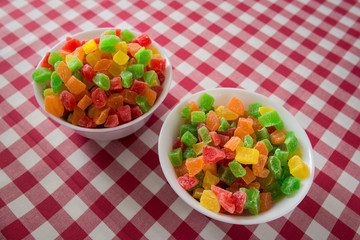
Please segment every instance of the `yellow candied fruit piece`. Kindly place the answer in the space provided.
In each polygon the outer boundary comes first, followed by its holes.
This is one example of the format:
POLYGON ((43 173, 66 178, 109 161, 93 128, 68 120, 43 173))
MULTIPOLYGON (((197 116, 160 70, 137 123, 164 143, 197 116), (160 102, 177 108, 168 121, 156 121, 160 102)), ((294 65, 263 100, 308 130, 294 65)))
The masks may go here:
POLYGON ((123 53, 127 53, 127 45, 125 41, 121 41, 121 42, 116 43, 114 46, 116 50, 115 53, 119 52, 117 51, 122 51, 123 53))
POLYGON ((242 164, 258 164, 259 152, 257 149, 252 149, 244 147, 239 147, 239 145, 236 149, 236 151, 235 160, 242 164))
POLYGON ((214 110, 218 117, 223 117, 227 120, 229 121, 234 120, 236 120, 239 116, 239 115, 225 107, 226 106, 216 106, 214 110))
POLYGON ((260 107, 259 110, 260 114, 263 115, 268 112, 274 111, 274 109, 266 107, 260 107))
POLYGON ((204 190, 203 188, 196 188, 193 192, 193 198, 198 199, 200 199, 204 190))
POLYGON ((302 157, 302 153, 300 149, 301 148, 297 148, 293 154, 291 155, 293 156, 297 155, 298 156, 301 158, 302 157))
POLYGON ((85 54, 88 54, 97 50, 98 48, 98 47, 94 40, 93 39, 89 41, 82 46, 83 50, 84 50, 85 54))
POLYGON ((310 172, 308 167, 302 160, 298 155, 294 155, 288 162, 288 167, 289 165, 290 172, 293 176, 298 178, 302 180, 306 178, 310 175, 310 172))
POLYGON ((48 88, 46 89, 45 89, 43 93, 44 97, 51 95, 58 95, 55 93, 54 92, 52 88, 48 88))
POLYGON ((125 53, 121 51, 118 51, 113 57, 113 61, 115 62, 119 65, 123 65, 127 63, 129 59, 129 56, 125 53))
POLYGON ((126 66, 122 65, 123 66, 118 65, 114 60, 113 62, 110 67, 109 66, 108 72, 114 76, 115 77, 120 75, 122 71, 126 70, 126 66))
POLYGON ((97 62, 101 59, 101 53, 99 51, 95 51, 90 53, 86 56, 86 60, 93 68, 97 62))
POLYGON ((71 54, 67 54, 65 59, 67 64, 73 56, 73 54, 69 53, 71 54))
POLYGON ((195 153, 197 156, 201 154, 202 154, 204 142, 200 142, 198 143, 197 143, 193 145, 193 149, 195 153))
POLYGON ((150 47, 146 49, 153 51, 152 52, 152 54, 158 54, 158 49, 154 47, 150 47))
POLYGON ((219 212, 221 207, 219 202, 215 193, 210 190, 204 190, 200 199, 200 205, 209 210, 213 212, 217 213, 219 212))
POLYGON ((206 171, 205 174, 203 181, 202 186, 204 189, 211 189, 211 185, 215 185, 219 183, 220 180, 219 177, 218 177, 214 175, 209 171, 206 171))
POLYGON ((155 59, 160 59, 163 57, 161 55, 157 53, 158 54, 152 54, 152 58, 155 59))

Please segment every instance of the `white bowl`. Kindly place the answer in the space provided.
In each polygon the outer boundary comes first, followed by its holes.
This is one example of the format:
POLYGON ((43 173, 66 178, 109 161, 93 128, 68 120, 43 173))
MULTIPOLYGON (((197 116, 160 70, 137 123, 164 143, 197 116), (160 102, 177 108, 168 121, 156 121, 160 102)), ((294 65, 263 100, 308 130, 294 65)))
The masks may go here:
POLYGON ((205 215, 212 218, 226 223, 246 225, 253 224, 259 224, 273 220, 285 215, 294 209, 301 202, 308 192, 313 181, 314 173, 314 165, 312 153, 312 147, 308 137, 304 130, 292 115, 280 105, 269 98, 256 93, 244 90, 231 88, 219 88, 217 89, 205 90, 185 98, 169 113, 162 127, 159 138, 158 147, 158 153, 162 169, 167 180, 176 193, 189 205, 196 210, 205 215), (260 102, 264 106, 272 108, 276 110, 285 124, 284 130, 290 131, 294 131, 299 143, 299 147, 302 153, 302 160, 308 165, 310 172, 310 176, 301 181, 301 187, 293 196, 288 196, 276 203, 273 203, 272 208, 265 212, 259 213, 258 215, 244 216, 237 216, 220 213, 215 213, 208 210, 203 207, 186 191, 178 184, 174 168, 171 163, 168 157, 168 152, 171 150, 176 138, 179 134, 179 130, 184 121, 180 118, 180 112, 185 105, 192 101, 199 103, 200 96, 206 92, 215 98, 214 106, 225 105, 225 107, 233 96, 238 97, 243 103, 246 111, 249 104, 255 102, 260 102))
MULTIPOLYGON (((113 128, 95 128, 93 129, 76 126, 60 118, 54 116, 45 111, 44 104, 43 89, 43 85, 33 82, 34 91, 36 99, 40 106, 47 115, 49 117, 56 122, 73 130, 79 134, 83 136, 91 139, 100 140, 112 140, 121 138, 129 135, 135 132, 145 125, 145 124, 150 117, 153 112, 161 105, 168 93, 171 84, 172 78, 172 67, 169 59, 166 54, 165 50, 157 43, 153 39, 150 46, 157 48, 162 57, 166 59, 166 68, 164 73, 165 79, 162 85, 163 90, 160 96, 150 110, 150 111, 144 114, 138 118, 127 123, 118 126, 113 128)), ((115 28, 99 28, 99 29, 82 32, 76 34, 71 37, 81 40, 86 40, 95 38, 100 36, 105 30, 113 29, 115 28)), ((59 51, 66 41, 64 40, 60 42, 50 50, 52 52, 59 51)), ((136 36, 140 35, 141 33, 131 30, 132 33, 136 36)), ((39 66, 43 59, 42 59, 37 67, 39 66)))

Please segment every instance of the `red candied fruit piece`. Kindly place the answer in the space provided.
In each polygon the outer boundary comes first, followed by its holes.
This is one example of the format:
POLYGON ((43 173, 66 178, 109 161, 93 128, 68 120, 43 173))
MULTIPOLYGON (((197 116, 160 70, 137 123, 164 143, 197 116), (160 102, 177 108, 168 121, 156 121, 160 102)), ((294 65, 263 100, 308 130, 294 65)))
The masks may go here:
POLYGON ((273 133, 276 129, 276 127, 274 126, 269 126, 271 127, 266 127, 267 130, 269 134, 273 133))
POLYGON ((93 128, 97 126, 95 122, 94 123, 93 119, 85 115, 86 116, 81 117, 78 122, 78 125, 82 127, 89 128, 93 128))
POLYGON ((109 128, 115 127, 119 125, 119 121, 118 116, 117 114, 111 114, 113 115, 108 115, 108 117, 104 125, 104 127, 109 128))
POLYGON ((196 186, 199 182, 199 180, 195 177, 190 177, 190 176, 187 172, 186 174, 178 178, 177 180, 179 184, 183 189, 188 190, 196 186))
POLYGON ((100 40, 100 37, 96 37, 98 38, 94 38, 95 43, 98 44, 99 44, 100 40))
POLYGON ((230 128, 223 133, 223 134, 230 137, 234 136, 234 131, 235 133, 236 128, 230 128))
POLYGON ((81 41, 77 39, 68 37, 65 39, 67 39, 66 42, 61 49, 69 52, 73 52, 76 48, 81 46, 81 41))
POLYGON ((130 90, 131 90, 139 94, 142 94, 145 90, 147 87, 147 83, 142 81, 140 81, 136 79, 133 82, 133 83, 130 88, 130 90))
POLYGON ((96 75, 96 74, 91 65, 90 64, 86 64, 82 66, 79 70, 87 81, 92 81, 94 76, 96 75))
POLYGON ((116 37, 117 35, 120 39, 121 37, 121 29, 115 29, 116 37))
POLYGON ((217 132, 213 131, 211 131, 210 134, 212 141, 214 146, 218 146, 219 145, 221 141, 219 137, 218 136, 217 132))
POLYGON ((176 142, 173 144, 172 149, 174 149, 181 148, 182 150, 183 153, 187 147, 186 144, 185 144, 182 142, 180 137, 177 137, 176 142))
POLYGON ((69 111, 73 111, 77 103, 76 99, 75 99, 74 95, 69 92, 65 90, 61 92, 59 96, 60 100, 62 103, 65 109, 69 111))
POLYGON ((143 33, 138 36, 131 42, 136 43, 137 43, 142 46, 145 47, 150 44, 151 44, 151 40, 146 33, 143 33))
POLYGON ((165 80, 165 75, 161 72, 157 71, 156 73, 159 81, 161 85, 165 80))
POLYGON ((235 178, 237 179, 230 185, 230 188, 235 189, 244 188, 248 188, 248 186, 245 182, 240 176, 239 178, 235 178))
POLYGON ((220 166, 225 167, 225 168, 229 166, 227 165, 233 160, 228 159, 225 159, 221 160, 218 162, 220 166))
POLYGON ((161 92, 162 94, 163 88, 164 87, 158 86, 152 86, 151 89, 156 92, 157 96, 160 96, 161 92))
POLYGON ((138 105, 135 106, 131 108, 131 113, 132 119, 135 119, 141 116, 142 114, 143 116, 143 113, 138 105))
POLYGON ((96 108, 101 108, 105 106, 107 102, 107 98, 106 94, 104 90, 100 88, 96 88, 91 94, 91 97, 94 104, 96 108))
POLYGON ((119 119, 119 120, 121 123, 130 122, 132 119, 131 114, 131 110, 129 105, 123 105, 125 106, 121 106, 116 110, 119 112, 117 112, 119 119))
POLYGON ((219 146, 224 147, 224 146, 228 141, 230 138, 229 136, 221 134, 218 134, 218 136, 220 140, 219 146))
POLYGON ((110 80, 110 90, 118 90, 122 89, 122 79, 119 75, 118 77, 115 77, 110 80))
POLYGON ((246 193, 242 191, 238 191, 234 193, 233 196, 235 200, 235 212, 240 213, 242 213, 244 208, 244 206, 246 199, 246 193))
POLYGON ((166 59, 160 59, 155 58, 151 59, 150 63, 151 69, 155 71, 164 72, 165 70, 166 63, 166 59))
POLYGON ((217 194, 217 199, 222 207, 228 212, 232 214, 235 210, 235 203, 236 199, 234 198, 232 194, 230 196, 223 192, 219 192, 219 194, 217 194))
POLYGON ((225 159, 232 160, 236 159, 235 158, 236 153, 235 151, 231 151, 231 150, 227 148, 226 148, 219 149, 225 153, 225 159))
POLYGON ((232 194, 231 192, 217 186, 213 185, 211 185, 211 191, 215 193, 217 196, 220 192, 223 193, 227 196, 231 196, 232 194))
POLYGON ((225 157, 225 153, 222 151, 214 147, 208 146, 209 145, 204 145, 203 148, 203 155, 204 163, 215 163, 219 161, 224 159, 225 157))
POLYGON ((47 52, 43 60, 40 64, 40 67, 43 67, 48 68, 52 70, 53 70, 53 66, 52 65, 48 63, 49 55, 50 57, 51 52, 47 52))

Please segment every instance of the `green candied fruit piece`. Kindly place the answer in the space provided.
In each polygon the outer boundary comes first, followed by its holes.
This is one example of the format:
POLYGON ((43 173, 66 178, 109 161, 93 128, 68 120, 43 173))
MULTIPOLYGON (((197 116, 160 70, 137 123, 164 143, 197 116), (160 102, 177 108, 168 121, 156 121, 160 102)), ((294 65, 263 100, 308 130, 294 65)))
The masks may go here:
POLYGON ((195 136, 197 136, 198 132, 197 131, 197 127, 192 125, 187 124, 183 124, 180 128, 180 136, 182 137, 184 133, 186 133, 188 131, 194 135, 195 136))
POLYGON ((289 195, 294 193, 300 189, 300 179, 293 176, 290 176, 286 177, 281 186, 281 190, 284 194, 289 195))
POLYGON ((191 116, 190 118, 191 124, 196 126, 200 123, 202 122, 204 123, 206 119, 205 112, 201 111, 193 111, 192 113, 191 111, 191 116))
POLYGON ((181 138, 181 141, 187 145, 188 147, 192 147, 197 141, 198 140, 191 132, 187 131, 186 134, 185 132, 181 138))
POLYGON ((83 74, 78 70, 76 70, 71 74, 74 76, 79 80, 82 81, 84 80, 83 74))
POLYGON ((230 128, 230 125, 227 120, 223 117, 221 117, 220 122, 218 129, 219 132, 224 132, 230 128))
POLYGON ((183 157, 182 156, 182 149, 180 148, 176 148, 178 149, 171 150, 168 154, 168 156, 171 162, 174 167, 181 166, 182 164, 183 157))
POLYGON ((266 139, 270 140, 270 134, 269 134, 267 129, 264 126, 263 128, 259 130, 255 130, 255 133, 257 141, 260 141, 266 139))
POLYGON ((284 128, 284 123, 281 119, 279 123, 274 125, 276 129, 281 130, 281 132, 284 128))
POLYGON ((131 84, 132 86, 133 80, 132 82, 133 76, 132 72, 128 71, 125 70, 120 73, 121 79, 122 77, 122 86, 125 88, 130 88, 131 84))
POLYGON ((212 143, 212 139, 210 135, 209 131, 205 126, 200 128, 199 127, 198 132, 202 140, 203 143, 204 141, 204 144, 208 144, 207 145, 211 143, 212 143))
POLYGON ((265 189, 273 183, 276 182, 276 179, 274 175, 270 172, 266 178, 263 178, 257 177, 257 180, 260 184, 260 189, 265 189))
POLYGON ((250 135, 246 135, 244 138, 244 147, 248 148, 252 148, 253 146, 253 139, 250 135))
POLYGON ((224 182, 229 186, 236 180, 236 178, 233 174, 229 167, 223 167, 221 166, 218 170, 218 176, 220 179, 220 180, 224 182))
POLYGON ((138 79, 142 77, 143 77, 144 73, 144 65, 142 64, 133 64, 128 66, 127 71, 128 71, 132 72, 133 76, 133 78, 138 79))
POLYGON ((240 191, 242 191, 246 193, 246 200, 244 205, 244 209, 248 209, 251 214, 256 215, 259 213, 260 205, 260 198, 259 196, 260 192, 256 189, 253 187, 249 188, 251 189, 244 188, 240 188, 240 191))
POLYGON ((50 69, 43 67, 35 69, 32 73, 32 76, 33 80, 37 83, 42 83, 46 82, 51 79, 52 71, 50 69))
POLYGON ((107 47, 99 47, 99 48, 102 52, 109 53, 115 53, 116 51, 116 47, 114 46, 109 46, 107 47))
POLYGON ((288 157, 288 152, 286 151, 284 151, 279 148, 277 148, 274 153, 274 156, 278 158, 280 160, 281 164, 281 166, 286 166, 288 165, 287 161, 288 157))
POLYGON ((204 107, 205 109, 209 111, 212 107, 214 102, 214 97, 213 97, 210 95, 206 93, 204 93, 200 98, 199 103, 200 101, 200 105, 204 107))
POLYGON ((121 39, 127 43, 132 42, 132 41, 135 37, 133 33, 130 30, 126 29, 122 31, 120 37, 121 35, 121 39))
POLYGON ((54 68, 56 72, 56 68, 57 69, 59 65, 62 61, 58 61, 54 64, 54 68))
POLYGON ((148 112, 151 108, 151 106, 147 100, 146 97, 140 94, 138 94, 135 98, 135 100, 138 106, 139 106, 143 113, 144 113, 148 112))
POLYGON ((268 162, 268 168, 273 175, 274 175, 276 179, 280 179, 282 171, 281 163, 279 159, 278 158, 274 156, 270 156, 268 159, 267 164, 268 162))
POLYGON ((103 32, 100 37, 102 37, 106 34, 109 35, 107 34, 116 35, 116 31, 114 30, 107 30, 103 32))
POLYGON ((65 60, 65 58, 57 52, 53 52, 49 55, 48 62, 50 65, 54 66, 56 62, 65 60))
POLYGON ((230 124, 230 128, 236 128, 237 126, 237 121, 233 120, 235 121, 231 121, 230 124))
POLYGON ((157 75, 155 71, 151 70, 152 71, 148 71, 144 73, 144 77, 143 77, 145 82, 147 83, 149 87, 153 86, 156 81, 157 77, 157 75))
POLYGON ((243 167, 238 161, 234 160, 232 161, 231 161, 228 165, 232 173, 236 178, 241 177, 242 177, 246 174, 246 170, 243 167))
POLYGON ((145 47, 143 47, 139 49, 134 56, 137 61, 138 64, 143 64, 144 66, 148 65, 152 57, 152 51, 150 50, 146 50, 145 47))
POLYGON ((73 56, 67 63, 68 68, 73 72, 76 70, 80 69, 83 65, 83 63, 77 58, 79 57, 73 56))
POLYGON ((197 156, 193 149, 194 148, 186 148, 183 154, 183 160, 185 160, 189 158, 196 158, 197 156))
POLYGON ((280 200, 285 196, 283 192, 281 190, 281 184, 278 182, 276 181, 267 187, 265 189, 266 192, 270 192, 271 193, 271 197, 273 202, 276 202, 280 200))
POLYGON ((285 144, 288 152, 290 157, 295 151, 297 149, 298 141, 293 131, 289 131, 291 132, 286 133, 286 137, 284 141, 285 144))
POLYGON ((278 180, 277 178, 278 182, 282 183, 287 177, 291 176, 290 170, 288 165, 284 166, 282 166, 281 174, 279 179, 278 180))
POLYGON ((205 175, 204 171, 202 171, 195 175, 195 176, 199 181, 199 183, 194 187, 188 190, 189 191, 191 192, 192 191, 198 188, 201 188, 203 183, 203 180, 205 175))
POLYGON ((266 146, 268 150, 268 152, 271 152, 273 148, 273 147, 269 139, 264 139, 260 141, 262 141, 262 143, 263 141, 266 146))
POLYGON ((106 91, 108 91, 110 88, 110 80, 108 76, 102 73, 100 73, 96 74, 93 78, 93 82, 99 87, 106 91))
POLYGON ((102 35, 104 36, 100 37, 99 47, 101 51, 101 48, 114 47, 114 45, 119 42, 120 42, 120 38, 115 35, 102 35))
POLYGON ((182 110, 181 112, 181 116, 182 118, 186 118, 186 119, 190 118, 191 110, 190 106, 186 105, 185 105, 182 110))
POLYGON ((258 102, 253 103, 249 104, 247 115, 250 116, 254 116, 252 117, 257 118, 261 116, 260 111, 259 113, 259 108, 262 107, 262 104, 258 102))
POLYGON ((54 93, 58 93, 60 89, 63 84, 63 82, 60 77, 56 71, 54 71, 51 76, 51 86, 53 90, 54 93))
POLYGON ((279 115, 277 111, 269 111, 271 112, 266 112, 266 113, 259 117, 258 118, 259 121, 262 126, 267 127, 273 126, 280 123, 281 120, 279 115))

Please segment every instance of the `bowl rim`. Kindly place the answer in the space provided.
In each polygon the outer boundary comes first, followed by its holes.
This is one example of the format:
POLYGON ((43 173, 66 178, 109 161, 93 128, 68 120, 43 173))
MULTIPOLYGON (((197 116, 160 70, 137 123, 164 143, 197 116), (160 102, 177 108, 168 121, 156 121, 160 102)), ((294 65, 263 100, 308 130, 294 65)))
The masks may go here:
MULTIPOLYGON (((157 99, 155 103, 148 112, 133 120, 129 122, 110 128, 87 128, 74 125, 68 122, 61 118, 58 118, 49 113, 45 110, 45 106, 41 102, 39 94, 37 94, 37 83, 33 80, 33 88, 34 94, 38 104, 47 115, 49 117, 56 122, 60 124, 70 128, 78 132, 97 133, 102 132, 100 133, 112 132, 134 125, 144 120, 156 110, 165 99, 170 89, 173 74, 172 67, 170 60, 166 53, 165 48, 164 48, 149 36, 156 48, 162 50, 162 57, 166 59, 166 68, 168 69, 169 73, 168 83, 166 84, 166 88, 163 88, 160 98, 157 99)), ((87 40, 83 39, 82 35, 91 34, 97 34, 98 37, 101 33, 107 30, 112 30, 117 28, 115 27, 112 28, 99 28, 78 32, 74 34, 70 35, 70 37, 79 38, 79 40, 87 40)), ((67 39, 63 39, 52 47, 47 52, 51 52, 55 49, 63 46, 67 39)), ((131 27, 130 31, 136 36, 140 35, 141 33, 131 27)), ((41 59, 35 69, 39 68, 41 63, 45 57, 46 52, 41 59)))
POLYGON ((298 122, 292 114, 281 105, 265 96, 255 92, 242 89, 232 88, 213 88, 211 89, 206 89, 187 96, 181 99, 178 103, 168 114, 163 124, 159 135, 158 146, 158 152, 160 164, 165 177, 167 181, 176 194, 192 208, 205 215, 216 220, 231 224, 246 225, 258 224, 268 222, 274 220, 283 216, 294 210, 305 197, 308 193, 314 178, 315 169, 312 145, 303 127, 298 122), (274 214, 265 219, 259 219, 258 215, 253 215, 241 216, 218 213, 211 212, 200 205, 198 201, 196 200, 188 193, 175 181, 170 181, 174 176, 174 172, 166 171, 169 165, 173 168, 167 156, 162 148, 168 125, 169 125, 169 119, 175 114, 180 111, 180 107, 186 103, 198 97, 204 93, 209 93, 221 91, 227 92, 234 91, 247 94, 253 94, 257 97, 261 98, 265 98, 278 110, 285 111, 287 115, 291 118, 296 126, 296 129, 300 130, 304 140, 304 148, 306 148, 309 159, 308 165, 310 172, 306 185, 302 185, 303 190, 301 192, 301 196, 299 192, 289 198, 295 197, 294 200, 287 209, 281 212, 281 214, 274 214))

